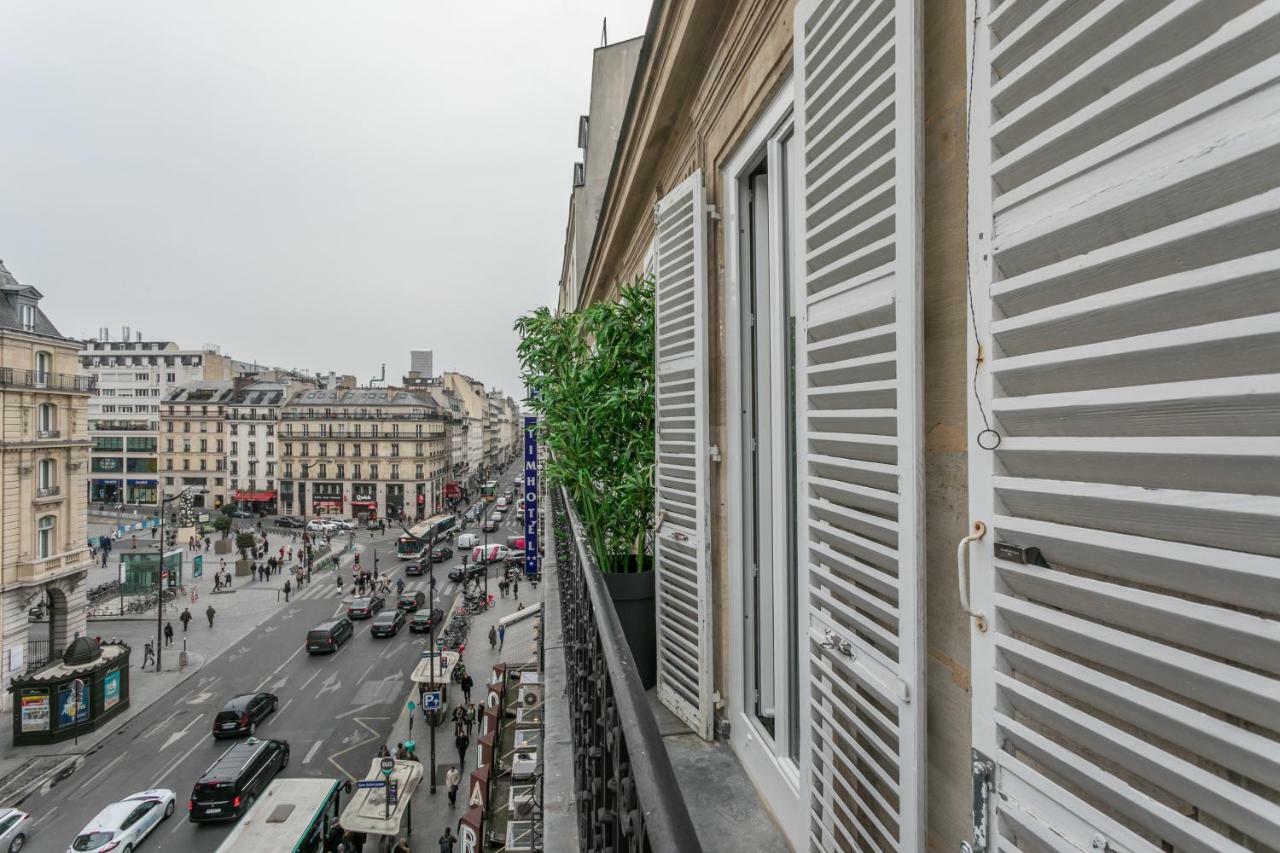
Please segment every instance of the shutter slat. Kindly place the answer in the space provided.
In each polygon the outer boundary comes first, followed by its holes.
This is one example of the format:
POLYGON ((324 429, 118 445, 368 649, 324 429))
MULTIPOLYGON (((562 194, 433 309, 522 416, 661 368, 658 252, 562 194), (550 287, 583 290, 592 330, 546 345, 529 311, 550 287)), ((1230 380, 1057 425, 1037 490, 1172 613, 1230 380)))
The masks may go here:
POLYGON ((656 426, 655 514, 658 521, 655 544, 658 674, 658 699, 700 736, 709 740, 712 722, 709 586, 708 487, 707 457, 706 216, 701 173, 695 172, 658 203, 655 246, 656 426))

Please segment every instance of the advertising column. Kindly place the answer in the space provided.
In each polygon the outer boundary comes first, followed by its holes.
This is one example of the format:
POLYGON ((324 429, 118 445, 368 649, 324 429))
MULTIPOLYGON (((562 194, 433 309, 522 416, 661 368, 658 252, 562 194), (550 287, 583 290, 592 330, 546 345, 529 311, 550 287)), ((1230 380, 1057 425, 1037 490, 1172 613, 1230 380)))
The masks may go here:
POLYGON ((537 505, 538 495, 537 416, 526 416, 524 420, 524 502, 525 570, 527 576, 535 576, 539 571, 539 550, 537 505))

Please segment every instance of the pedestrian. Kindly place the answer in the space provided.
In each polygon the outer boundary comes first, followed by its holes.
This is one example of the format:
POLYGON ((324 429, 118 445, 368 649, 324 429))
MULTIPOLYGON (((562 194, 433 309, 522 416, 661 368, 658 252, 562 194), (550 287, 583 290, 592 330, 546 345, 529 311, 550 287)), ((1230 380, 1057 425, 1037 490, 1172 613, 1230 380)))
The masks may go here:
POLYGON ((336 575, 336 582, 338 595, 341 596, 342 592, 342 587, 343 583, 341 575, 336 575))
POLYGON ((102 554, 101 561, 102 568, 107 568, 108 560, 108 551, 103 550, 102 554))
POLYGON ((215 608, 211 605, 206 609, 206 614, 210 628, 212 628, 214 623, 214 619, 216 612, 215 608))
POLYGON ((473 727, 475 723, 475 710, 473 706, 467 705, 465 708, 464 719, 464 723, 467 736, 471 736, 473 727))
POLYGON ((448 788, 448 795, 451 808, 456 806, 456 798, 461 779, 461 775, 457 767, 450 767, 446 774, 445 782, 448 788))
POLYGON ((378 753, 379 758, 387 757, 391 757, 391 751, 385 743, 380 746, 378 753))
POLYGON ((472 687, 474 686, 474 680, 469 673, 464 675, 460 684, 463 692, 465 702, 470 703, 471 699, 470 695, 472 687))
POLYGON ((444 833, 439 840, 439 853, 454 853, 456 838, 452 833, 450 828, 446 827, 444 833))
POLYGON ((500 622, 498 626, 498 630, 499 650, 503 647, 505 639, 505 625, 500 622))
POLYGON ((512 577, 512 596, 518 598, 518 590, 519 584, 518 577, 512 577))
POLYGON ((489 640, 491 649, 495 648, 497 641, 497 631, 495 626, 491 626, 489 632, 489 640))
POLYGON ((455 708, 452 717, 455 723, 455 736, 459 734, 463 731, 465 714, 464 708, 460 705, 455 708))
POLYGON ((163 632, 165 646, 171 646, 173 642, 174 631, 171 622, 166 622, 163 632))
POLYGON ((148 662, 154 664, 155 659, 153 646, 151 640, 146 640, 144 647, 144 657, 141 665, 141 669, 145 670, 148 662))
POLYGON ((288 603, 292 587, 290 581, 286 579, 283 589, 285 598, 285 602, 288 603))
POLYGON ((464 732, 459 732, 455 738, 455 744, 458 750, 459 756, 459 770, 465 768, 465 755, 470 743, 469 737, 464 732))
POLYGON ((407 753, 403 743, 397 743, 394 756, 396 760, 407 760, 407 753))
POLYGON ((392 853, 411 853, 411 848, 406 838, 400 837, 392 849, 392 853))
POLYGON ((204 542, 205 542, 205 546, 204 550, 207 552, 210 550, 212 541, 210 537, 206 535, 204 542))
POLYGON ((193 618, 188 608, 184 608, 179 617, 179 619, 182 624, 184 633, 187 632, 189 623, 193 618))

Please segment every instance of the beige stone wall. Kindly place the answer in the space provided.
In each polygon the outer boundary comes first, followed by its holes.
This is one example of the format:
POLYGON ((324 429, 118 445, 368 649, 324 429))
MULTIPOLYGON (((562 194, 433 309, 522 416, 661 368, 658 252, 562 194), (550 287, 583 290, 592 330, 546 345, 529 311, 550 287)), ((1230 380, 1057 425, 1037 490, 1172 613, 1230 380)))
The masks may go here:
POLYGON ((159 438, 159 473, 162 493, 168 497, 184 489, 183 477, 206 477, 204 504, 207 508, 218 507, 228 502, 228 435, 225 423, 226 406, 209 403, 203 414, 199 404, 192 404, 192 415, 185 415, 185 404, 178 403, 173 406, 175 414, 169 415, 169 405, 161 403, 161 420, 159 438), (205 450, 201 449, 201 440, 206 441, 205 450), (173 451, 169 450, 169 440, 173 441, 173 451), (188 451, 184 442, 191 443, 188 451), (167 479, 174 478, 171 485, 167 479))

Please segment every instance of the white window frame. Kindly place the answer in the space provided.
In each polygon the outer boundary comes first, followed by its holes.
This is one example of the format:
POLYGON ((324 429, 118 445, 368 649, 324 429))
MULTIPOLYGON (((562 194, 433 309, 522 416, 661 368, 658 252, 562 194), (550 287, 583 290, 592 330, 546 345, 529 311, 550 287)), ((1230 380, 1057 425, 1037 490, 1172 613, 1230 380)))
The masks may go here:
MULTIPOLYGON (((742 404, 744 392, 740 367, 744 353, 741 327, 740 241, 737 234, 740 179, 756 164, 767 145, 771 163, 780 163, 781 148, 774 136, 793 121, 794 85, 789 77, 719 172, 724 201, 724 318, 726 357, 723 378, 727 394, 726 440, 726 495, 731 623, 736 631, 746 624, 744 496, 742 404)), ((809 728, 805 709, 808 705, 807 617, 797 612, 791 646, 799 653, 791 665, 799 666, 799 764, 791 758, 787 740, 775 740, 759 722, 747 700, 746 643, 731 642, 726 710, 731 722, 729 741, 797 849, 806 848, 808 805, 809 728)), ((807 562, 803 558, 803 526, 797 524, 797 563, 801 601, 807 585, 807 562)), ((774 674, 785 684, 785 629, 776 623, 774 632, 780 665, 774 674)), ((786 703, 778 702, 775 731, 789 733, 792 727, 786 703)), ((803 292, 796 251, 790 260, 793 301, 803 292)), ((791 185, 790 209, 799 213, 798 181, 791 185)), ((780 170, 770 168, 770 189, 779 191, 780 170)), ((797 493, 803 496, 803 466, 797 466, 797 493)), ((793 169, 802 162, 797 149, 793 149, 793 169)), ((781 238, 777 223, 771 223, 772 238, 781 238)), ((803 359, 803 347, 796 346, 796 359, 803 359)), ((774 275, 782 275, 781 266, 773 264, 774 275)), ((800 441, 800 423, 796 424, 796 441, 800 441)))
POLYGON ((33 332, 35 325, 35 306, 28 303, 21 304, 21 322, 24 331, 33 332))
POLYGON ((41 436, 56 431, 58 422, 57 409, 57 405, 50 403, 41 403, 38 408, 38 422, 37 426, 38 432, 41 436))
POLYGON ((34 377, 36 387, 47 387, 49 374, 52 372, 53 358, 52 354, 46 351, 41 350, 37 350, 34 355, 34 377))
POLYGON ((37 522, 37 549, 38 559, 43 560, 53 557, 56 553, 55 547, 56 518, 53 514, 40 517, 37 522))
POLYGON ((52 458, 43 458, 37 464, 37 483, 40 490, 51 488, 57 485, 57 467, 56 460, 52 458))

